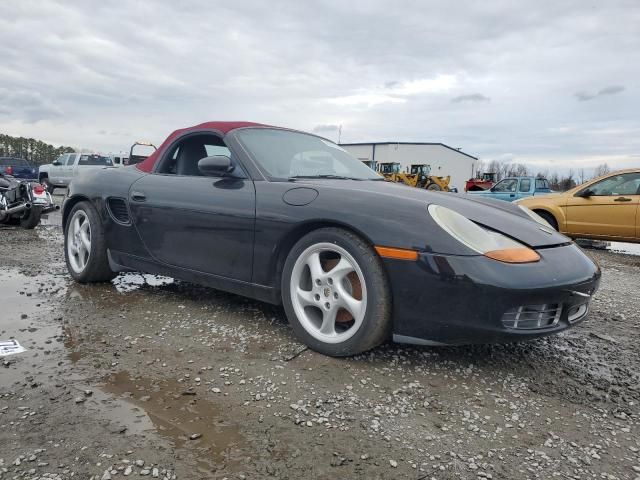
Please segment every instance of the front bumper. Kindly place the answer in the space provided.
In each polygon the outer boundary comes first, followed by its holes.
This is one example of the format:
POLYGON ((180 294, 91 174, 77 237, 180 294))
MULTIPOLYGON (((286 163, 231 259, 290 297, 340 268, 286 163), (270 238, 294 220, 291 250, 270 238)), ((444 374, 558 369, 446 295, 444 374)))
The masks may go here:
POLYGON ((601 273, 599 268, 576 244, 538 250, 542 260, 528 264, 506 264, 480 256, 452 256, 422 253, 416 262, 385 259, 385 267, 391 282, 393 295, 394 341, 430 345, 452 345, 517 341, 556 333, 576 324, 586 318, 589 301, 598 288, 601 273))

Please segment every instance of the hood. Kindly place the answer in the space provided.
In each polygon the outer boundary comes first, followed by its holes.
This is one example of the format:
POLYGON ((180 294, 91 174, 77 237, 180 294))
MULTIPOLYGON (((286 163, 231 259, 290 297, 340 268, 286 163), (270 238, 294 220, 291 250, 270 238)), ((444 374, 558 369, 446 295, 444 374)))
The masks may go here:
MULTIPOLYGON (((355 192, 372 196, 369 204, 373 206, 381 201, 394 206, 394 210, 414 209, 428 216, 426 208, 429 204, 437 204, 451 209, 463 215, 476 223, 509 236, 533 248, 543 248, 567 243, 572 240, 557 232, 551 231, 534 221, 517 205, 483 196, 473 196, 444 192, 435 192, 395 183, 380 181, 359 181, 324 179, 305 182, 314 186, 320 193, 320 198, 325 194, 331 194, 332 190, 348 190, 352 196, 355 192)), ((439 253, 453 253, 440 250, 439 253)))

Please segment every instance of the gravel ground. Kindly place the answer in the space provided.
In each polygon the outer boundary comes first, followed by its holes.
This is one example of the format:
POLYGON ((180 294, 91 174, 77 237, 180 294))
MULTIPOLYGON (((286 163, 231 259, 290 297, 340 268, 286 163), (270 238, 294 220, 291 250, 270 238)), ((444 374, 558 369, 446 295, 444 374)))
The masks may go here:
POLYGON ((0 339, 15 337, 29 350, 23 353, 0 358, 0 479, 116 479, 125 476, 173 479, 352 478, 381 479, 494 479, 557 478, 640 479, 640 256, 592 251, 603 269, 603 280, 588 320, 562 335, 520 344, 447 348, 414 348, 390 343, 362 356, 346 359, 328 358, 306 349, 294 337, 279 308, 174 280, 134 274, 121 275, 111 284, 84 286, 72 283, 64 265, 58 213, 34 231, 0 227, 0 339))

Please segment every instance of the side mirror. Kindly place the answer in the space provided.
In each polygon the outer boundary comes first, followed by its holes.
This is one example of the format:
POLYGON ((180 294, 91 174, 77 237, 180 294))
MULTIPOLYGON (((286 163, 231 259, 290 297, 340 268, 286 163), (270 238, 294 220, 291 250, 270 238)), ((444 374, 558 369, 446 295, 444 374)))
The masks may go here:
POLYGON ((588 188, 584 190, 577 193, 576 195, 577 197, 588 198, 592 196, 594 192, 588 188))
POLYGON ((221 177, 228 173, 232 172, 234 168, 231 164, 231 160, 229 157, 222 155, 216 155, 203 158, 198 161, 198 169, 204 176, 221 177))
POLYGON ((56 160, 52 162, 52 165, 55 166, 60 166, 61 164, 61 162, 57 160, 56 160))

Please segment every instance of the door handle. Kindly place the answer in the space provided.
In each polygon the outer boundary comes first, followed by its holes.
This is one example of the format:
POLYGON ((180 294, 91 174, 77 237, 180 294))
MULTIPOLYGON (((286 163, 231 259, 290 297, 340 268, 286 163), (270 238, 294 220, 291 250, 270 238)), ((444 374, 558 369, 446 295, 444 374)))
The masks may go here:
POLYGON ((146 199, 145 193, 134 191, 131 193, 131 197, 133 201, 142 202, 144 202, 146 199))
POLYGON ((614 201, 619 202, 629 202, 633 200, 630 198, 623 197, 619 197, 615 199, 614 200, 614 201))
POLYGON ((510 197, 515 197, 515 194, 511 193, 513 194, 510 194, 510 197))

